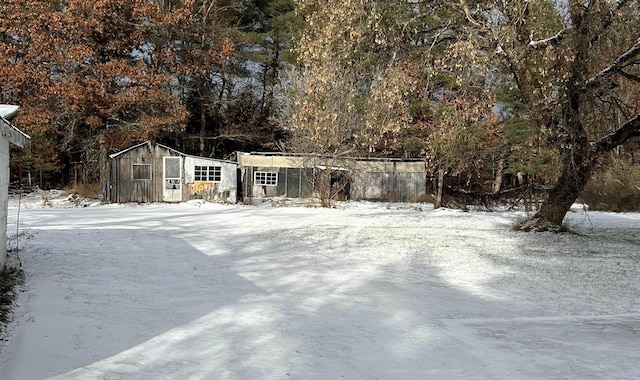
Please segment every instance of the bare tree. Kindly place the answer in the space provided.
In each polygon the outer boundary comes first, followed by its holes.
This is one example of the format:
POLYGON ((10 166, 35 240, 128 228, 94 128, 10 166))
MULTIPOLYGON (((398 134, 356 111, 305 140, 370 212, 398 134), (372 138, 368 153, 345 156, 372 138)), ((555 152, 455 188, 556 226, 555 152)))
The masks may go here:
POLYGON ((483 49, 478 51, 479 55, 493 54, 499 70, 509 77, 528 109, 528 115, 548 137, 550 143, 557 147, 561 169, 558 179, 541 208, 534 216, 532 225, 537 229, 561 224, 567 212, 583 190, 603 154, 628 143, 640 134, 640 29, 636 27, 640 17, 640 2, 628 0, 570 0, 566 2, 514 0, 468 2, 460 0, 456 7, 459 15, 467 20, 466 36, 482 42, 483 49))
POLYGON ((380 12, 375 3, 367 0, 337 0, 315 1, 299 1, 298 5, 305 18, 306 23, 296 50, 299 59, 298 66, 289 71, 283 86, 283 102, 278 119, 290 135, 288 147, 295 152, 312 154, 326 161, 321 166, 326 167, 316 179, 323 190, 321 197, 330 197, 331 166, 346 166, 348 156, 373 154, 376 145, 385 134, 402 129, 402 119, 396 116, 403 111, 404 105, 402 92, 406 85, 402 83, 408 79, 391 46, 376 32, 382 28, 379 24, 380 12))

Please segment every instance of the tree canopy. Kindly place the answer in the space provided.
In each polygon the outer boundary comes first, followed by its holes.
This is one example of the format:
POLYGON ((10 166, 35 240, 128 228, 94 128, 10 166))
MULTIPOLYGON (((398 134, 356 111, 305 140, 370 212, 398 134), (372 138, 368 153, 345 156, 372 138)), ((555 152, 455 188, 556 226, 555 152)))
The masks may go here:
POLYGON ((24 160, 30 170, 52 172, 65 171, 73 164, 81 164, 89 179, 104 181, 107 154, 148 139, 167 140, 193 153, 215 156, 225 155, 238 148, 270 145, 278 128, 270 122, 273 99, 272 88, 277 80, 277 71, 286 54, 254 61, 250 53, 258 35, 269 41, 269 32, 279 40, 279 49, 285 50, 289 35, 284 22, 276 19, 292 14, 293 4, 282 0, 275 9, 273 3, 256 1, 194 1, 99 0, 91 2, 76 0, 47 1, 31 0, 11 0, 0 3, 0 71, 3 81, 0 85, 0 102, 22 104, 19 124, 34 137, 33 149, 24 160), (263 86, 268 93, 262 98, 254 98, 255 89, 263 86))
POLYGON ((640 4, 635 1, 592 1, 570 0, 566 2, 546 1, 488 1, 470 2, 459 0, 459 7, 467 21, 466 29, 473 39, 484 45, 486 53, 492 52, 497 69, 517 91, 518 102, 524 105, 524 116, 543 132, 548 141, 557 149, 559 175, 540 211, 535 215, 536 223, 560 225, 566 213, 585 187, 604 154, 629 143, 640 134, 639 86, 640 82, 640 30, 634 27, 640 15, 640 4))
POLYGON ((332 156, 421 157, 435 178, 448 178, 466 191, 500 193, 506 176, 523 173, 553 187, 535 218, 537 224, 560 224, 567 211, 612 152, 635 152, 634 138, 640 136, 640 29, 635 27, 640 16, 640 3, 630 0, 526 0, 390 1, 350 0, 97 0, 89 3, 78 0, 7 0, 0 3, 0 101, 23 106, 17 123, 34 136, 33 148, 23 159, 30 170, 50 173, 64 182, 73 165, 81 165, 89 180, 104 180, 107 154, 146 139, 158 140, 193 154, 223 158, 237 150, 283 150, 332 156))

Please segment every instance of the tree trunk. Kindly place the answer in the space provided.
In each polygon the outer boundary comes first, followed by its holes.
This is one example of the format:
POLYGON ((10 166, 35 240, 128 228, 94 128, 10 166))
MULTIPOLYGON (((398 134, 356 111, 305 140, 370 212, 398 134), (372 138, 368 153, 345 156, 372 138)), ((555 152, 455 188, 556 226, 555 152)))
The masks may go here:
POLYGON ((319 169, 319 189, 318 189, 320 197, 322 207, 331 207, 331 189, 330 184, 331 172, 330 168, 332 163, 328 162, 325 169, 319 169))
POLYGON ((499 193, 502 187, 503 177, 504 179, 505 159, 502 157, 498 160, 497 165, 496 172, 492 190, 494 194, 495 194, 499 193))
MULTIPOLYGON (((589 144, 585 136, 573 140, 574 148, 563 162, 563 171, 558 181, 550 192, 548 197, 534 217, 536 224, 543 225, 548 224, 561 225, 566 214, 569 210, 589 181, 597 160, 602 154, 626 143, 635 137, 640 136, 640 115, 636 115, 624 123, 616 130, 593 144, 589 144)), ((581 130, 581 126, 577 125, 573 130, 581 130)))
POLYGON ((101 185, 104 186, 106 183, 109 175, 108 170, 108 151, 105 140, 104 134, 101 133, 98 138, 99 150, 98 164, 99 168, 98 167, 99 173, 99 180, 101 185))
POLYGON ((558 226, 562 225, 565 215, 584 189, 590 178, 595 164, 595 160, 590 153, 588 143, 583 143, 579 148, 575 149, 569 157, 564 160, 562 173, 554 187, 550 191, 547 199, 542 205, 540 209, 534 216, 534 220, 537 220, 538 224, 552 224, 558 226))
POLYGON ((440 208, 442 204, 444 179, 445 169, 443 168, 439 168, 437 172, 438 175, 437 182, 436 196, 434 208, 440 208))
POLYGON ((200 156, 205 156, 206 142, 206 113, 205 106, 204 102, 201 102, 200 111, 200 123, 199 146, 199 152, 200 156))

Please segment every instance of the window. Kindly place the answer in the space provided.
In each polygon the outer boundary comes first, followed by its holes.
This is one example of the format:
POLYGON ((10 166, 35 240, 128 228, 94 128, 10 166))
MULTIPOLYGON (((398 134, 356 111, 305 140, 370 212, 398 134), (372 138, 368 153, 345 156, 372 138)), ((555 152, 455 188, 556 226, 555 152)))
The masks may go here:
POLYGON ((150 180, 151 178, 151 165, 146 164, 144 165, 134 164, 132 168, 132 176, 133 180, 150 180))
POLYGON ((221 166, 195 166, 195 181, 219 182, 221 181, 221 166))
POLYGON ((258 171, 254 173, 254 185, 269 186, 277 186, 278 174, 277 172, 262 172, 258 171))
POLYGON ((165 178, 177 179, 181 178, 181 157, 164 157, 164 174, 165 178))

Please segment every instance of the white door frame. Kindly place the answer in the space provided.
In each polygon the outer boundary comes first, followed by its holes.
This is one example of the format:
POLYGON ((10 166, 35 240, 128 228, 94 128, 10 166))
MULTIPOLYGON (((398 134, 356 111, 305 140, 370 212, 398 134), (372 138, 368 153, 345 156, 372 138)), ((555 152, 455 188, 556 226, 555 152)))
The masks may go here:
POLYGON ((182 169, 183 162, 182 157, 176 156, 165 156, 163 159, 163 202, 178 202, 182 201, 182 169), (167 161, 174 161, 172 165, 167 166, 167 161), (178 163, 178 168, 175 167, 175 159, 178 163), (174 172, 178 169, 178 173, 174 172))

